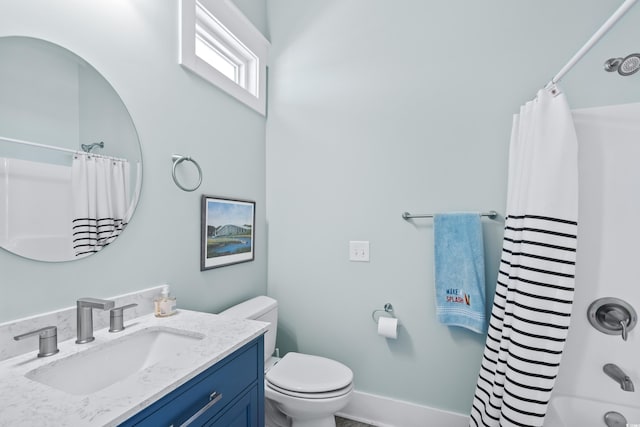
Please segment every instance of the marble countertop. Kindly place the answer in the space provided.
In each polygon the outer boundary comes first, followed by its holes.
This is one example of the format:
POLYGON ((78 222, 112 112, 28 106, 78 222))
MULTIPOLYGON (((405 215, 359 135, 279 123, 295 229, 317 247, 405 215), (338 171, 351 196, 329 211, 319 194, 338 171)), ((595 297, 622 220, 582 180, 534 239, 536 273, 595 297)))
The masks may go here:
POLYGON ((75 344, 75 338, 58 343, 59 353, 49 357, 37 358, 37 338, 33 338, 33 351, 0 362, 0 426, 34 425, 32 426, 115 426, 188 381, 266 331, 267 324, 262 322, 229 318, 213 314, 181 310, 176 315, 165 318, 156 318, 152 313, 125 322, 126 329, 118 333, 109 333, 108 328, 94 332, 95 341, 81 345, 75 344), (73 395, 29 379, 24 375, 35 369, 52 363, 148 328, 163 327, 182 330, 204 335, 204 338, 182 349, 176 349, 170 363, 159 362, 103 389, 89 395, 73 395))

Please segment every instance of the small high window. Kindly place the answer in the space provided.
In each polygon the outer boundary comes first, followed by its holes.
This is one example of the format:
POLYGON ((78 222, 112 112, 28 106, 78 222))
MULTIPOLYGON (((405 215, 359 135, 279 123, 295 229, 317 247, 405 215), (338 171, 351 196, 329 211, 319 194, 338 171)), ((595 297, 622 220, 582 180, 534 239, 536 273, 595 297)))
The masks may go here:
POLYGON ((181 0, 180 7, 180 64, 264 115, 266 111, 266 65, 269 43, 264 37, 236 7, 227 0, 181 0))

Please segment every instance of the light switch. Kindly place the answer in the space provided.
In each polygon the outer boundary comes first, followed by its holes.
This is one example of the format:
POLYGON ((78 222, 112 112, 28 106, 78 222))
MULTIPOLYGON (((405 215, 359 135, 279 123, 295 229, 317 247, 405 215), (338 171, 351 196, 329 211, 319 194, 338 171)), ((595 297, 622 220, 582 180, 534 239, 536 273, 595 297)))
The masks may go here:
POLYGON ((369 262, 370 258, 369 251, 369 241, 349 241, 349 260, 359 262, 369 262))

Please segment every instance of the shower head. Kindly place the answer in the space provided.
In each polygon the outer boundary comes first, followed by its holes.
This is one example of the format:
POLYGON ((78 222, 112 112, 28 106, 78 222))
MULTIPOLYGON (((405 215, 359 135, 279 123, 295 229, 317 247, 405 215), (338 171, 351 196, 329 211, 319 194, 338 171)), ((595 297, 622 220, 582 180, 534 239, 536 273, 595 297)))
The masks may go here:
POLYGON ((623 76, 628 76, 633 74, 640 70, 640 53, 633 53, 624 58, 621 62, 617 68, 618 73, 623 76))

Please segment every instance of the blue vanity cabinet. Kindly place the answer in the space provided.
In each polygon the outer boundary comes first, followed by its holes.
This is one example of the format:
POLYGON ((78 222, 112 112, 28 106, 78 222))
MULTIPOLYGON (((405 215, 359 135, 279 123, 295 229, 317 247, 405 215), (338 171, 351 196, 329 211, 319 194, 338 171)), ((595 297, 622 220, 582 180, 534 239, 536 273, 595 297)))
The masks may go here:
MULTIPOLYGON (((227 427, 264 426, 264 422, 259 423, 255 409, 258 405, 258 387, 255 386, 234 403, 228 410, 206 423, 205 426, 210 427, 227 427)), ((263 400, 260 405, 263 405, 263 400)))
POLYGON ((260 336, 217 363, 199 375, 149 406, 120 425, 120 427, 139 426, 145 427, 178 426, 187 425, 191 427, 201 426, 214 427, 264 427, 264 338, 260 336))

